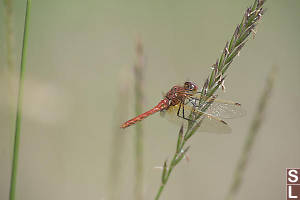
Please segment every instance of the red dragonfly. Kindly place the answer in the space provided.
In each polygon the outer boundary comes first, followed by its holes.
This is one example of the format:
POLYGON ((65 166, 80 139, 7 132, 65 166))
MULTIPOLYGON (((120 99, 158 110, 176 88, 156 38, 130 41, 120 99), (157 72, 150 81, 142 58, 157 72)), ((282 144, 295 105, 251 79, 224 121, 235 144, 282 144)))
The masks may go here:
POLYGON ((130 126, 134 124, 159 111, 160 111, 161 115, 174 122, 178 124, 182 124, 186 127, 191 119, 190 118, 191 114, 193 115, 197 114, 201 114, 201 118, 202 122, 200 127, 198 131, 206 132, 227 133, 231 132, 231 129, 227 123, 222 119, 226 119, 240 117, 244 115, 245 111, 241 108, 241 104, 229 101, 220 100, 215 97, 207 97, 198 92, 198 88, 196 84, 189 82, 185 82, 183 86, 174 86, 157 105, 150 110, 131 119, 124 123, 119 127, 125 128, 130 126), (203 98, 206 99, 204 103, 201 103, 203 98), (206 107, 209 107, 205 111, 201 111, 206 107))

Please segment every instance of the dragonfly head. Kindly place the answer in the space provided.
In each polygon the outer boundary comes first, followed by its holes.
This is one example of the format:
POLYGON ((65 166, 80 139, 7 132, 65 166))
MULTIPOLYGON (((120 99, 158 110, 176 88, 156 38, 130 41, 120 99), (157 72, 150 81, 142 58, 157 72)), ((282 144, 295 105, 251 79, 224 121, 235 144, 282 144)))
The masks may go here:
POLYGON ((184 83, 184 89, 193 93, 193 94, 197 92, 198 88, 196 84, 192 82, 188 81, 184 83))

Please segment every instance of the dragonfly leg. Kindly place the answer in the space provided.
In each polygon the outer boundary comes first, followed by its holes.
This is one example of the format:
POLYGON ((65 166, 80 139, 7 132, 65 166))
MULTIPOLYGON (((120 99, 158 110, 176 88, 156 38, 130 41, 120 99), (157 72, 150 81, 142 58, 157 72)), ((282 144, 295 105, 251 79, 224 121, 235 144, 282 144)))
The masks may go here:
POLYGON ((180 104, 177 112, 177 116, 180 116, 181 102, 180 104))
POLYGON ((200 104, 200 100, 198 98, 192 97, 188 97, 188 101, 185 105, 189 103, 191 103, 194 107, 195 108, 200 108, 209 103, 210 102, 203 102, 203 104, 200 104))
POLYGON ((179 108, 177 112, 177 116, 186 120, 190 121, 195 122, 195 120, 191 120, 191 119, 185 117, 184 112, 184 103, 180 103, 179 108), (182 114, 184 115, 180 116, 180 112, 182 106, 182 114))
POLYGON ((186 105, 190 103, 195 107, 196 107, 196 105, 194 101, 194 99, 193 99, 189 97, 188 96, 187 100, 188 101, 182 104, 186 105))
POLYGON ((182 105, 182 107, 183 113, 182 111, 183 115, 183 118, 185 118, 184 109, 184 105, 182 105))
POLYGON ((186 105, 189 103, 191 103, 192 104, 194 108, 200 108, 200 106, 202 107, 202 105, 200 105, 200 104, 200 100, 194 97, 192 97, 190 96, 185 99, 189 100, 183 104, 186 105))

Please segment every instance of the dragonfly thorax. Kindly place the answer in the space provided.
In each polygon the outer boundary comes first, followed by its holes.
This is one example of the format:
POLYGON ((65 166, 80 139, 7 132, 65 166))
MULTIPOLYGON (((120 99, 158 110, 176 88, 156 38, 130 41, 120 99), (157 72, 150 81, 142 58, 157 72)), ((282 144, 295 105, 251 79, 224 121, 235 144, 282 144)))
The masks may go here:
POLYGON ((184 102, 186 98, 188 95, 187 91, 183 88, 185 87, 177 86, 173 86, 175 87, 172 87, 170 91, 167 93, 165 97, 169 100, 169 106, 174 106, 179 104, 180 103, 184 102))

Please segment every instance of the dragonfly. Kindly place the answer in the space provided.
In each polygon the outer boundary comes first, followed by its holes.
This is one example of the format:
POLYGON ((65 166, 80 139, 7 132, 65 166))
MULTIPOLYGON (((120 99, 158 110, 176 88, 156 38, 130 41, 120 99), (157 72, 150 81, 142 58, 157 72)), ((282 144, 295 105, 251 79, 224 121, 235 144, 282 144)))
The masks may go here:
POLYGON ((171 88, 160 102, 155 106, 151 109, 146 112, 139 115, 123 123, 120 127, 124 129, 139 122, 152 115, 160 111, 161 116, 168 119, 169 121, 174 122, 188 128, 189 122, 194 121, 196 116, 200 117, 196 120, 201 120, 201 125, 197 131, 203 132, 226 133, 230 133, 231 129, 229 125, 223 120, 241 117, 245 114, 245 110, 241 106, 241 104, 236 102, 223 100, 216 98, 216 96, 208 97, 202 94, 202 92, 198 91, 198 87, 194 82, 186 81, 183 86, 176 85, 171 88))

